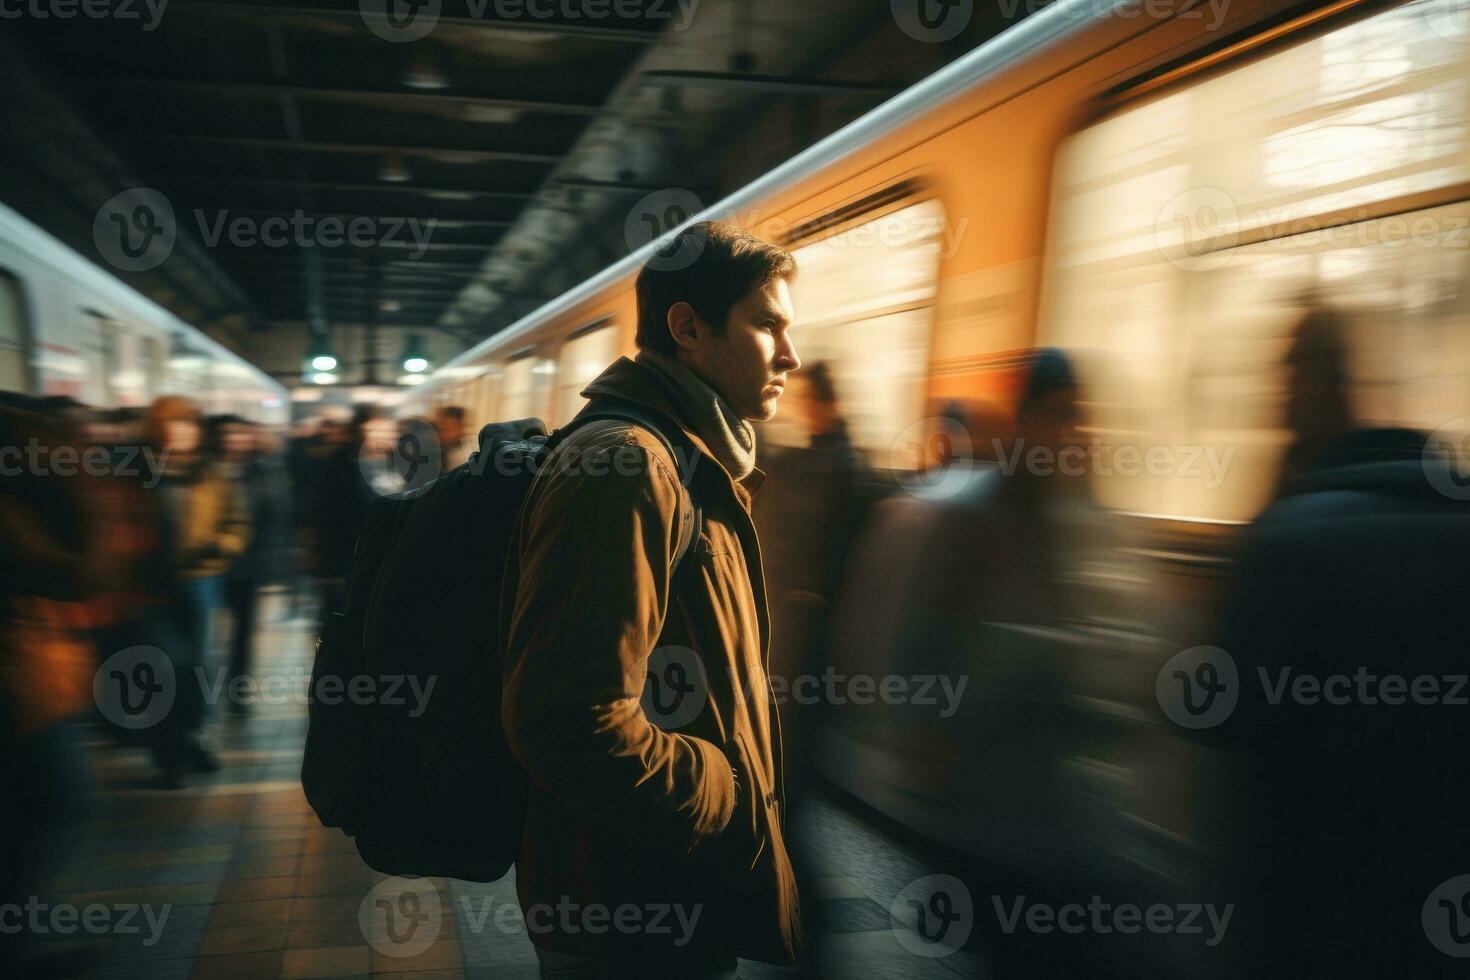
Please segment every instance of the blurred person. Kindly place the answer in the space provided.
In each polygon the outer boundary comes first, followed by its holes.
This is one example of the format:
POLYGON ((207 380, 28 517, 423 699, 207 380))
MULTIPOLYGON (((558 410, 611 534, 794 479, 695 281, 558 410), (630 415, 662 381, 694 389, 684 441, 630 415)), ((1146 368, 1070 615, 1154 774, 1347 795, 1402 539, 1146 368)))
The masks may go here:
MULTIPOLYGON (((1098 553, 1116 556, 1109 516, 1092 501, 1090 461, 1082 435, 1084 390, 1070 354, 1055 348, 1032 351, 1013 414, 983 402, 950 401, 930 408, 930 435, 921 447, 923 470, 898 475, 904 490, 876 505, 853 546, 847 575, 834 605, 831 654, 841 673, 887 679, 928 678, 933 696, 829 710, 823 724, 838 736, 817 751, 855 753, 860 762, 837 758, 824 768, 841 788, 901 816, 906 825, 974 856, 966 872, 992 894, 1044 896, 1060 905, 1098 893, 1138 897, 1117 879, 1122 873, 1110 832, 1128 801, 1121 788, 1077 767, 1076 760, 1097 758, 1121 774, 1125 763, 1098 739, 1099 724, 1086 707, 1100 696, 1090 677, 1149 639, 1101 628, 1117 598, 1101 601, 1083 586, 1085 563, 1098 553)), ((1087 963, 1089 975, 1138 975, 1124 967, 1128 949, 1106 950, 1107 942, 1035 940, 1021 932, 986 934, 983 941, 1005 975, 1063 975, 1087 963)))
POLYGON ((727 225, 706 222, 682 230, 667 251, 695 255, 667 270, 652 262, 636 278, 639 354, 615 361, 582 392, 593 412, 627 406, 645 420, 603 419, 588 422, 560 441, 530 487, 512 548, 504 600, 509 605, 501 717, 511 749, 531 778, 517 877, 518 896, 528 915, 543 904, 699 908, 701 917, 682 937, 623 929, 596 934, 557 926, 533 932, 542 977, 735 976, 738 956, 790 965, 802 949, 799 898, 784 838, 783 751, 762 652, 769 640, 759 545, 748 508, 765 475, 756 469, 754 420, 769 420, 799 360, 789 332, 793 316, 788 287, 796 263, 787 252, 727 225), (692 718, 655 724, 657 680, 649 661, 659 649, 685 651, 707 683, 694 691, 692 718), (688 558, 672 571, 684 519, 701 514, 688 558))
MULTIPOLYGON (((211 445, 222 474, 243 495, 251 533, 245 550, 231 562, 224 583, 224 594, 232 618, 226 685, 249 673, 261 587, 272 578, 280 529, 289 517, 289 489, 284 468, 262 448, 262 430, 254 423, 234 415, 211 418, 211 445)), ((232 712, 245 713, 249 705, 233 700, 228 703, 232 712)))
MULTIPOLYGON (((830 368, 825 362, 817 362, 792 375, 787 399, 793 415, 808 438, 807 447, 782 451, 769 468, 767 486, 755 506, 756 524, 769 532, 764 557, 771 598, 772 631, 771 674, 783 678, 787 689, 800 676, 820 676, 826 667, 830 604, 838 589, 850 544, 860 521, 859 475, 862 467, 847 431, 830 368)), ((817 713, 793 702, 783 714, 783 741, 789 746, 787 776, 795 797, 806 776, 808 715, 817 713)))
POLYGON ((440 407, 435 411, 432 422, 438 441, 438 466, 437 473, 445 473, 467 460, 470 447, 465 438, 465 411, 463 407, 454 405, 440 407))
POLYGON ((383 418, 378 407, 365 404, 355 407, 351 422, 345 425, 334 419, 323 423, 321 443, 314 450, 314 467, 309 488, 313 516, 314 564, 321 604, 319 618, 344 608, 346 584, 358 535, 366 518, 368 505, 377 495, 399 489, 395 486, 369 485, 368 478, 387 474, 387 468, 363 465, 365 461, 385 451, 391 452, 396 442, 397 426, 392 420, 383 418))
MULTIPOLYGON (((0 906, 21 906, 51 892, 51 881, 79 837, 78 825, 87 815, 92 791, 88 760, 81 750, 71 723, 92 706, 91 685, 96 655, 88 637, 85 604, 91 590, 91 559, 97 555, 81 482, 14 461, 8 452, 0 482, 0 655, 0 767, 7 776, 8 790, 0 828, 0 906)), ((19 395, 0 393, 0 448, 13 449, 35 444, 51 451, 80 442, 79 433, 66 431, 80 416, 68 406, 50 420, 43 413, 49 406, 19 395)), ((45 946, 23 927, 0 929, 0 960, 20 975, 68 975, 93 967, 101 954, 92 945, 61 951, 45 946)))
MULTIPOLYGON (((1462 610, 1470 587, 1470 505, 1453 480, 1451 464, 1413 430, 1360 428, 1349 418, 1347 344, 1337 317, 1317 311, 1302 319, 1288 357, 1292 411, 1318 420, 1299 430, 1302 452, 1288 454, 1281 495, 1246 533, 1218 641, 1238 674, 1238 701, 1221 724, 1198 732, 1205 743, 1231 751, 1233 779, 1221 798, 1232 801, 1232 836, 1221 857, 1221 886, 1240 903, 1232 946, 1244 971, 1301 977, 1463 975, 1463 967, 1432 946, 1426 931, 1463 936, 1466 910, 1456 895, 1433 902, 1435 888, 1470 869, 1470 851, 1462 816, 1470 802, 1470 770, 1461 754, 1465 666, 1462 610), (1307 452, 1326 433, 1344 430, 1334 441, 1307 452)), ((1208 707, 1223 675, 1185 671, 1183 694, 1208 707)))
POLYGON ((191 401, 174 395, 156 399, 147 416, 147 432, 157 455, 156 487, 149 492, 160 538, 164 570, 160 585, 166 598, 161 615, 169 645, 163 648, 173 662, 179 687, 175 704, 161 730, 155 748, 167 788, 181 786, 186 767, 202 774, 219 770, 219 762, 209 738, 202 732, 210 711, 203 695, 211 654, 213 615, 223 602, 224 581, 231 562, 245 552, 250 540, 249 515, 243 495, 206 453, 198 409, 191 401))
POLYGON ((309 616, 308 609, 312 603, 316 541, 315 522, 316 516, 315 483, 318 473, 318 458, 324 437, 323 432, 324 420, 314 416, 296 421, 286 443, 285 464, 291 488, 291 548, 288 590, 289 598, 282 616, 288 620, 309 616))
POLYGON ((1275 500, 1289 493, 1295 481, 1315 468, 1321 454, 1354 428, 1355 419, 1351 396, 1346 323, 1340 315, 1325 308, 1317 307, 1308 311, 1295 325, 1285 362, 1288 375, 1285 424, 1291 438, 1281 465, 1277 488, 1271 499, 1275 500))

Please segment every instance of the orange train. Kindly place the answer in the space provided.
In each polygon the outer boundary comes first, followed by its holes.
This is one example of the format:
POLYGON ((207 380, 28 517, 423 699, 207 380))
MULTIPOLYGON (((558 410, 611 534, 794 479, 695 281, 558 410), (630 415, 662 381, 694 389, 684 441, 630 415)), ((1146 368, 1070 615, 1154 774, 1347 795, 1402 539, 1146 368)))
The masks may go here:
MULTIPOLYGON (((877 472, 913 470, 948 398, 1010 411, 1029 348, 1048 343, 1079 352, 1096 461, 1095 493, 1129 530, 1132 585, 1175 612, 1167 623, 1106 625, 1128 635, 1061 694, 1096 715, 1086 746, 1129 744, 1127 753, 1089 759, 1059 744, 1029 755, 976 754, 994 768, 941 773, 904 752, 889 723, 831 724, 826 776, 904 824, 983 859, 1060 855, 1059 835, 1077 842, 1076 861, 1148 866, 1176 882, 1210 847, 1208 816, 1194 800, 1209 754, 1171 731, 1151 699, 1160 656, 1208 636, 1208 605, 1225 579, 1229 541, 1267 502, 1284 450, 1282 357, 1292 323, 1312 304, 1331 303, 1350 325, 1355 401, 1366 421, 1441 430, 1457 445, 1470 421, 1470 151, 1470 27, 1455 0, 1390 4, 1351 0, 1319 5, 1263 0, 1059 0, 705 211, 793 248, 801 267, 793 292, 801 356, 830 365, 855 444, 877 472), (957 817, 946 786, 1032 767, 1076 773, 1017 796, 988 824, 981 800, 957 817)), ((459 403, 476 423, 535 415, 559 425, 580 407, 579 389, 616 355, 633 352, 633 277, 659 243, 653 242, 436 371, 402 406, 410 414, 459 403)), ((659 229, 664 216, 687 214, 687 192, 668 190, 639 202, 628 227, 659 229)), ((1000 625, 994 647, 1023 658, 1059 644, 1000 625)), ((997 667, 978 701, 1001 712, 1004 671, 997 667)), ((800 441, 788 428, 773 423, 762 439, 779 447, 800 441)), ((970 744, 1006 734, 971 717, 970 744)))

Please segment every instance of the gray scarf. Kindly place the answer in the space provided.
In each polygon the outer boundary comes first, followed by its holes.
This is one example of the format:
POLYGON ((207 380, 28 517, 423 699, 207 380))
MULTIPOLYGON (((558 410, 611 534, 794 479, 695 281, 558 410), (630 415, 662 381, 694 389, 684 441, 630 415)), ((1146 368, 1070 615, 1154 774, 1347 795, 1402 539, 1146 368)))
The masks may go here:
POLYGON ((727 469, 734 480, 739 481, 750 475, 755 467, 755 432, 750 423, 738 417, 725 401, 702 379, 680 361, 653 350, 643 349, 635 356, 635 361, 655 374, 672 400, 684 423, 705 442, 717 460, 727 469))

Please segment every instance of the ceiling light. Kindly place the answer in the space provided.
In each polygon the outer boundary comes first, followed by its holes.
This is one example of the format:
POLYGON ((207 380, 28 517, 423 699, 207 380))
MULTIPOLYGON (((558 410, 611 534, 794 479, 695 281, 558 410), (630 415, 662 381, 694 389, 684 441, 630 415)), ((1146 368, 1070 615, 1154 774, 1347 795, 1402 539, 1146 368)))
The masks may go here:
POLYGON ((395 183, 402 183, 408 181, 413 177, 406 166, 400 153, 394 152, 387 155, 380 166, 377 175, 380 181, 395 183))
POLYGON ((427 91, 437 91, 451 87, 448 79, 431 58, 424 56, 417 59, 404 74, 403 83, 408 88, 427 91))

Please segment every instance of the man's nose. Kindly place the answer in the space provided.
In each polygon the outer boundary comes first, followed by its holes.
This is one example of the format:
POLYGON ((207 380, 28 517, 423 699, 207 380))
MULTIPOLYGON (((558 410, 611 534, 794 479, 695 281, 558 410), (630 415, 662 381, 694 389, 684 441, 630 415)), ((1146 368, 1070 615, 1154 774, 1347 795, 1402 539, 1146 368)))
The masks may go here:
POLYGON ((801 363, 794 343, 788 337, 777 353, 777 365, 784 371, 794 371, 799 369, 801 363))

